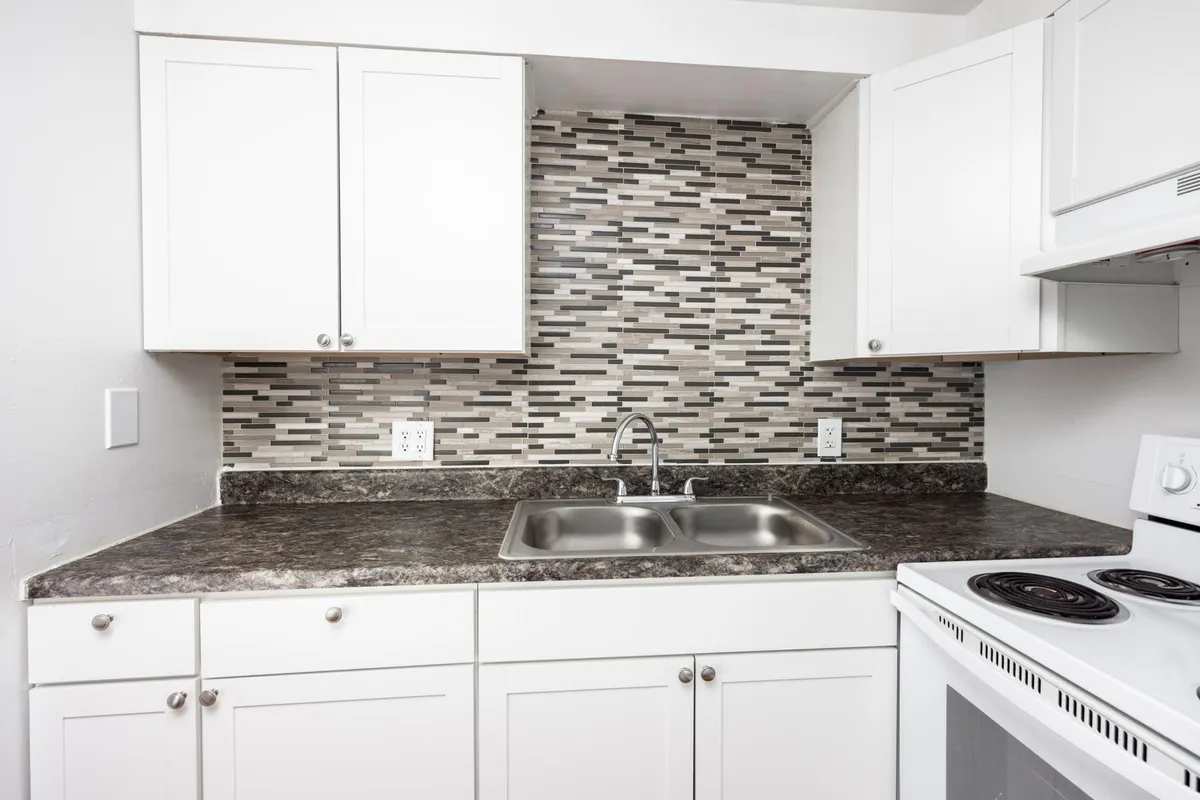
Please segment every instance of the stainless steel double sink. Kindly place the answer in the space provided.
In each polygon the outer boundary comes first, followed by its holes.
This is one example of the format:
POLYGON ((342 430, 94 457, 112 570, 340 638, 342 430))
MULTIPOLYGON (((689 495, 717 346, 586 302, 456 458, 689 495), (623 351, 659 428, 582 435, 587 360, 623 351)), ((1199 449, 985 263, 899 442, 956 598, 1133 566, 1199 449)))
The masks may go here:
POLYGON ((864 550, 864 545, 789 502, 773 497, 753 498, 707 498, 639 503, 633 500, 620 503, 601 499, 523 501, 519 502, 500 551, 500 558, 515 560, 645 556, 650 555, 700 555, 864 550))

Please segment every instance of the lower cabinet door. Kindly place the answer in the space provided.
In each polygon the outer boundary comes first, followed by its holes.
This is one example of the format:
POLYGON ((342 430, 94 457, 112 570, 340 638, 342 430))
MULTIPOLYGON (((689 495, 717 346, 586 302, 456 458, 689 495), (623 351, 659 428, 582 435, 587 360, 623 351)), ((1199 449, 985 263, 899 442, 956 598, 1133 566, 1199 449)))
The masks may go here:
POLYGON ((696 800, 763 800, 803 798, 807 800, 893 800, 896 796, 896 746, 897 656, 893 648, 696 656, 696 800))
POLYGON ((199 796, 197 682, 194 678, 38 687, 30 691, 30 775, 32 800, 195 800, 199 796))
POLYGON ((670 657, 482 665, 479 678, 479 800, 693 800, 694 658, 670 657))
POLYGON ((472 800, 474 793, 474 665, 462 665, 206 680, 202 689, 216 693, 215 702, 202 710, 204 800, 294 800, 340 798, 379 800, 407 797, 435 800, 472 800))

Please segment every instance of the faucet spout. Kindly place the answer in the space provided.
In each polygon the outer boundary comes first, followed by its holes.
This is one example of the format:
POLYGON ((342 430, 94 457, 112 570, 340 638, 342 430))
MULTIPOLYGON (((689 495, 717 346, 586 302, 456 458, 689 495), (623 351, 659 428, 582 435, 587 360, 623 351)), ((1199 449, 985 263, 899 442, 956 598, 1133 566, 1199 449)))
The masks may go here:
POLYGON ((615 461, 620 458, 620 446, 622 438, 627 428, 634 422, 642 422, 649 432, 651 439, 652 473, 651 495, 656 496, 660 495, 659 470, 659 450, 660 440, 653 422, 646 415, 639 413, 633 413, 623 419, 617 428, 609 456, 610 460, 615 461))

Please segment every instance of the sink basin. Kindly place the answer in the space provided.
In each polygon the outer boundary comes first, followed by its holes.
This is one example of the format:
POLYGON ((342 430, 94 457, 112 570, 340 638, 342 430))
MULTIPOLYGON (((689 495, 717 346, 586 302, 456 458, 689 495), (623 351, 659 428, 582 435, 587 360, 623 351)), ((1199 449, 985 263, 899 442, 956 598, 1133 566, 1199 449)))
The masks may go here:
POLYGON ((523 501, 518 503, 500 552, 500 557, 513 560, 649 556, 691 556, 742 553, 774 553, 859 550, 863 545, 795 505, 774 497, 758 498, 703 499, 661 498, 656 502, 640 503, 635 500, 619 504, 601 499, 523 501))
POLYGON ((530 514, 521 535, 521 541, 530 547, 547 552, 582 552, 601 551, 652 550, 670 542, 675 537, 665 519, 656 512, 643 507, 610 504, 556 507, 530 514))
POLYGON ((782 546, 817 546, 826 545, 833 541, 837 532, 815 518, 796 509, 777 503, 749 502, 729 502, 725 503, 699 503, 675 508, 668 513, 678 525, 684 536, 697 542, 723 548, 778 548, 782 546))

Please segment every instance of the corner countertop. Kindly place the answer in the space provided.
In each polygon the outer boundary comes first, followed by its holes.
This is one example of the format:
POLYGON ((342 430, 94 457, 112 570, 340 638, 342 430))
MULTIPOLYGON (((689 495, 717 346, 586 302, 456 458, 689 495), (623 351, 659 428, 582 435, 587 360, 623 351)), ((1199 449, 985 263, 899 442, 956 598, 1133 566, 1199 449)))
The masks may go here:
POLYGON ((1130 531, 990 494, 966 494, 803 496, 789 499, 867 545, 864 551, 847 552, 513 561, 500 560, 498 552, 516 504, 512 500, 427 501, 245 505, 220 506, 36 576, 25 583, 30 599, 406 585, 751 575, 827 572, 892 571, 899 563, 918 562, 1128 554, 1132 540, 1130 531))

